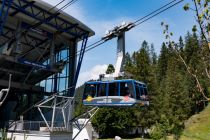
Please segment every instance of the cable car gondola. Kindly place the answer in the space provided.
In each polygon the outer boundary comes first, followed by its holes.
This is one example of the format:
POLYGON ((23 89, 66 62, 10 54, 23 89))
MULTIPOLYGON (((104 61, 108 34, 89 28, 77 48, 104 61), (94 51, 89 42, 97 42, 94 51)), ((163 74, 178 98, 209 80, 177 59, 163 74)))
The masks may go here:
POLYGON ((85 84, 85 88, 83 96, 83 105, 96 106, 132 106, 136 104, 139 104, 145 106, 145 105, 149 105, 147 88, 145 83, 137 81, 132 79, 116 80, 118 77, 122 77, 125 75, 124 68, 125 48, 125 32, 129 30, 135 26, 135 23, 127 23, 127 24, 123 22, 120 26, 116 26, 114 29, 109 31, 103 38, 101 39, 106 41, 111 39, 115 37, 117 37, 117 59, 114 73, 108 74, 104 74, 100 75, 99 81, 95 81, 87 82, 85 84))
POLYGON ((145 106, 149 105, 148 94, 147 88, 145 83, 140 82, 132 79, 123 79, 125 80, 121 80, 101 81, 94 81, 86 82, 85 84, 85 88, 83 96, 83 104, 87 106, 132 106, 137 104, 145 106))

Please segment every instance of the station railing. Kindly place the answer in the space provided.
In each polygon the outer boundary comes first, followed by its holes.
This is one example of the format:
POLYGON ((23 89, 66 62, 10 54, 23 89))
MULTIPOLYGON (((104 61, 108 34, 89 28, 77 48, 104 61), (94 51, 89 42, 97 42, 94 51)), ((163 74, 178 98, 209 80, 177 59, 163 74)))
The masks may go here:
POLYGON ((50 126, 52 125, 50 121, 49 120, 46 125, 46 122, 42 121, 24 121, 26 120, 22 121, 21 120, 19 121, 8 121, 10 122, 6 123, 6 127, 8 130, 9 131, 17 132, 24 131, 32 131, 49 132, 71 132, 69 131, 71 130, 66 128, 71 128, 66 126, 65 125, 63 122, 56 122, 56 120, 53 124, 53 127, 50 126), (48 123, 48 127, 47 125, 48 123))

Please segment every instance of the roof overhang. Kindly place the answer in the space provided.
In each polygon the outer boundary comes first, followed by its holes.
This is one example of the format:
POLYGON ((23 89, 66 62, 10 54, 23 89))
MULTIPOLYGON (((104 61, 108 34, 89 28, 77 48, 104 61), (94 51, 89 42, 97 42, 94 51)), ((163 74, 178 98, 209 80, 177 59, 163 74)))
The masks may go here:
MULTIPOLYGON (((36 38, 42 40, 44 35, 45 36, 51 37, 53 33, 55 35, 56 35, 65 40, 72 40, 77 39, 77 41, 81 40, 84 34, 88 34, 89 37, 94 35, 95 34, 93 30, 92 30, 87 26, 72 16, 68 14, 41 0, 13 0, 13 2, 10 7, 6 21, 3 28, 4 34, 8 30, 15 32, 20 32, 27 29, 27 33, 36 38), (17 31, 17 26, 21 26, 21 31, 17 31), (20 23, 21 21, 21 25, 19 25, 20 23)), ((5 36, 4 39, 0 39, 0 44, 2 44, 2 40, 4 42, 6 37, 5 36)), ((11 38, 12 37, 8 34, 7 38, 11 38)), ((1 6, 3 2, 1 0, 0 5, 1 6)), ((1 38, 4 36, 0 37, 1 38)))

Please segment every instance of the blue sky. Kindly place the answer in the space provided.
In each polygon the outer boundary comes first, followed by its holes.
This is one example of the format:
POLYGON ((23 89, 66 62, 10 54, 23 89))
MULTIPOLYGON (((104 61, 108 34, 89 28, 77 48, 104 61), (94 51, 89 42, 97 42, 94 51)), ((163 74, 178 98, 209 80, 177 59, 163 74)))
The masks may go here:
MULTIPOLYGON (((128 22, 133 22, 165 4, 172 0, 78 0, 78 1, 66 9, 65 8, 65 12, 76 18, 82 22, 87 25, 97 33, 92 37, 88 40, 88 44, 94 43, 94 42, 99 40, 105 33, 105 31, 111 29, 116 26, 122 23, 123 21, 128 22)), ((177 40, 180 35, 183 36, 188 32, 186 31, 191 31, 192 26, 196 24, 194 16, 192 12, 185 12, 182 7, 187 3, 192 1, 190 0, 186 0, 178 5, 148 21, 133 29, 126 33, 126 51, 130 52, 137 51, 140 47, 143 40, 146 40, 149 44, 153 43, 156 51, 159 55, 161 45, 164 40, 160 23, 163 21, 169 24, 169 28, 174 34, 174 40, 177 40)), ((85 55, 80 75, 78 85, 80 85, 87 80, 97 78, 99 74, 104 72, 108 64, 115 64, 116 56, 116 38, 110 41, 85 54, 85 55)), ((57 4, 60 0, 43 0, 53 5, 57 4)))

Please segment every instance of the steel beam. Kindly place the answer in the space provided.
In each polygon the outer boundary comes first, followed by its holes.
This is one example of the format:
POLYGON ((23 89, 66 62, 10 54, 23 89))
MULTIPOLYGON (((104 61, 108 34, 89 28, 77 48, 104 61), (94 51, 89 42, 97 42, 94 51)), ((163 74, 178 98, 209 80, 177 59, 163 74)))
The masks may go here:
POLYGON ((75 37, 80 38, 82 34, 87 33, 85 30, 77 26, 77 24, 70 23, 70 22, 60 17, 59 16, 60 13, 59 12, 51 13, 51 12, 41 8, 33 3, 28 2, 30 1, 24 0, 16 0, 19 2, 15 3, 15 1, 11 7, 12 8, 16 10, 16 12, 20 12, 35 19, 39 22, 29 27, 28 29, 37 27, 38 26, 42 24, 46 24, 54 28, 59 32, 64 32, 75 37), (32 11, 39 11, 38 13, 42 13, 43 16, 38 16, 38 14, 36 14, 32 11), (26 4, 23 6, 19 3, 22 3, 21 2, 26 4), (30 7, 29 9, 28 7, 26 11, 26 6, 30 7), (72 30, 70 29, 74 29, 74 33, 72 30), (30 9, 31 11, 27 11, 30 9), (57 21, 59 21, 59 25, 58 23, 57 21))
MULTIPOLYGON (((11 88, 19 89, 26 90, 34 91, 39 92, 43 92, 43 88, 37 86, 25 84, 17 82, 11 82, 11 88)), ((8 85, 8 80, 0 80, 0 86, 7 87, 8 85)))
MULTIPOLYGON (((24 9, 25 9, 30 5, 35 3, 35 1, 32 1, 28 3, 21 7, 24 9)), ((20 12, 17 10, 9 14, 9 16, 14 16, 20 12)))
POLYGON ((0 71, 7 73, 15 74, 20 75, 25 75, 25 73, 13 70, 4 68, 0 68, 0 71))

